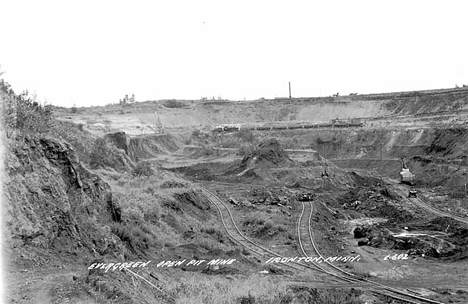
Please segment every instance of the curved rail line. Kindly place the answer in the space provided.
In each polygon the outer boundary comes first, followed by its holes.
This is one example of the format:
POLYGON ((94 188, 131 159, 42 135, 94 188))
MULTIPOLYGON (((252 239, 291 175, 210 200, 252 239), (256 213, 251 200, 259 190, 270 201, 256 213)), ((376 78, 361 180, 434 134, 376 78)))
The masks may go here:
MULTIPOLYGON (((238 244, 250 250, 255 253, 260 257, 264 257, 266 252, 274 255, 279 257, 280 255, 254 242, 248 238, 244 235, 242 233, 235 223, 231 212, 225 204, 215 195, 206 189, 201 188, 202 192, 208 199, 217 209, 220 215, 221 220, 224 228, 226 232, 233 241, 238 244), (222 210, 226 210, 227 216, 224 216, 222 210), (225 218, 229 218, 229 221, 226 221, 225 218), (220 208, 220 205, 225 208, 220 208)), ((297 270, 298 268, 291 265, 283 264, 281 266, 292 268, 297 270)))
POLYGON ((454 219, 467 225, 468 225, 468 219, 466 218, 460 217, 456 215, 449 213, 444 212, 438 209, 431 206, 423 201, 419 198, 408 198, 413 204, 429 212, 439 216, 446 217, 450 217, 454 219))
MULTIPOLYGON (((223 216, 222 210, 219 205, 215 203, 216 199, 213 199, 213 195, 207 190, 203 189, 203 193, 208 199, 217 209, 220 215, 221 220, 224 228, 229 237, 236 243, 250 250, 258 255, 258 256, 263 257, 263 254, 257 250, 258 246, 254 243, 249 241, 240 233, 235 225, 232 221, 228 222, 225 220, 225 216, 223 216), (230 222, 232 225, 231 229, 227 228, 230 222), (233 231, 239 235, 234 237, 233 231)), ((227 209, 228 213, 231 212, 227 209)))
MULTIPOLYGON (((450 217, 454 219, 467 225, 468 225, 468 218, 461 217, 451 213, 445 212, 431 206, 418 197, 414 198, 408 198, 408 199, 412 204, 425 210, 430 213, 440 216, 445 217, 450 217)), ((404 197, 406 196, 409 189, 401 185, 395 185, 398 190, 399 193, 404 197)))
MULTIPOLYGON (((307 223, 308 236, 310 240, 314 252, 328 265, 335 270, 345 275, 342 275, 327 271, 330 274, 347 282, 357 283, 359 284, 363 282, 368 283, 368 288, 375 293, 410 303, 427 303, 442 304, 444 303, 422 297, 406 292, 397 289, 383 284, 366 279, 360 279, 355 275, 340 268, 327 261, 319 251, 315 243, 312 230, 311 229, 311 220, 313 213, 313 209, 312 202, 309 203, 310 210, 307 223)), ((304 246, 300 236, 300 225, 304 226, 304 221, 303 221, 305 209, 305 202, 302 202, 302 211, 298 223, 298 238, 301 250, 305 256, 308 256, 304 249, 304 246)))
MULTIPOLYGON (((267 255, 271 256, 282 257, 281 255, 266 248, 254 242, 243 234, 237 226, 231 212, 224 202, 223 202, 215 195, 206 189, 200 188, 205 196, 217 209, 220 215, 223 226, 230 238, 234 240, 234 242, 255 252, 260 257, 264 257, 267 255), (226 221, 222 210, 226 210, 225 212, 230 221, 226 221)), ((277 264, 278 267, 283 268, 288 268, 302 271, 305 269, 310 270, 324 274, 330 275, 330 273, 318 267, 298 262, 293 262, 289 264, 277 264)), ((336 282, 327 282, 330 284, 342 284, 342 280, 337 279, 336 282)), ((355 283, 353 287, 357 287, 355 283)))
MULTIPOLYGON (((316 256, 321 257, 316 249, 314 242, 306 243, 303 242, 301 236, 305 233, 307 239, 309 238, 311 233, 310 228, 310 217, 312 214, 312 206, 310 203, 309 205, 311 209, 310 214, 308 221, 303 222, 305 211, 305 205, 302 201, 302 211, 299 217, 297 224, 297 230, 298 240, 300 252, 302 254, 306 257, 311 257, 306 251, 307 243, 312 246, 312 250, 316 256), (301 229, 305 228, 305 232, 303 230, 301 233, 301 229)), ((327 274, 347 282, 355 282, 355 280, 344 277, 339 276, 332 272, 328 271, 321 266, 316 262, 312 262, 313 265, 327 274)))
MULTIPOLYGON (((303 270, 303 267, 325 273, 339 280, 338 285, 343 285, 343 281, 355 287, 360 287, 368 289, 374 293, 414 304, 426 303, 443 304, 442 303, 403 292, 381 284, 357 279, 344 277, 328 271, 318 265, 314 265, 316 268, 296 262, 294 264, 298 266, 302 266, 302 268, 298 268, 287 264, 280 264, 284 267, 289 267, 298 270, 303 270), (378 285, 379 290, 374 286, 368 284, 378 285), (399 294, 398 296, 390 293, 391 292, 399 294), (418 303, 412 299, 419 299, 418 303), (401 295, 408 297, 403 299, 401 295), (387 289, 384 291, 380 289, 387 289)), ((255 252, 262 257, 266 255, 258 250, 259 248, 263 251, 278 257, 282 256, 254 242, 241 233, 235 222, 231 212, 224 202, 223 202, 215 195, 206 189, 202 188, 201 189, 203 193, 213 205, 215 205, 220 215, 224 228, 230 237, 237 243, 255 252), (220 206, 223 206, 226 211, 229 218, 229 222, 226 221, 220 206), (234 236, 233 232, 234 231, 239 237, 234 236), (232 224, 226 224, 230 222, 232 224), (232 225, 229 228, 228 225, 232 225)), ((309 218, 309 228, 310 234, 310 218, 311 218, 313 210, 311 206, 311 212, 309 218)), ((334 282, 330 282, 328 283, 338 284, 334 282)), ((319 252, 316 253, 321 256, 319 252)), ((311 240, 313 241, 312 235, 311 240)))

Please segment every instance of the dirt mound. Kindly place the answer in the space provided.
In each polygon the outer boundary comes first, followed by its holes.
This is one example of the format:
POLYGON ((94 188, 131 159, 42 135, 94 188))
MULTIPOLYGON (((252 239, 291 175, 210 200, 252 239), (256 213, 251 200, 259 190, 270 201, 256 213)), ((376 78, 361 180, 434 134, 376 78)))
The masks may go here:
POLYGON ((381 183, 381 180, 375 177, 363 176, 354 171, 350 173, 355 182, 357 186, 367 186, 365 187, 376 185, 381 183))
POLYGON ((209 210, 210 208, 210 203, 203 197, 192 191, 189 192, 177 193, 174 194, 174 197, 181 203, 187 205, 192 205, 199 209, 204 210, 209 210))
MULTIPOLYGON (((249 200, 254 204, 277 205, 281 204, 282 205, 287 205, 290 203, 290 199, 288 199, 288 195, 290 198, 293 194, 285 188, 281 187, 263 187, 259 188, 255 188, 250 191, 251 198, 249 200)), ((294 198, 291 199, 294 200, 294 198)))
POLYGON ((382 225, 366 226, 359 226, 354 229, 354 238, 361 238, 358 245, 366 245, 379 248, 402 250, 407 250, 407 254, 420 255, 436 258, 443 260, 458 260, 468 258, 468 229, 461 227, 459 222, 447 217, 440 217, 429 221, 408 226, 407 231, 408 235, 394 235, 382 225), (427 233, 428 230, 436 233, 427 233), (412 235, 413 231, 416 235, 412 235), (422 234, 421 231, 426 231, 422 234))
POLYGON ((422 229, 434 231, 442 231, 450 233, 454 233, 458 231, 459 230, 464 228, 462 224, 460 222, 449 217, 437 217, 427 222, 410 225, 409 228, 412 230, 422 229))
POLYGON ((263 179, 262 177, 257 174, 253 168, 251 168, 244 171, 243 171, 241 176, 238 176, 238 180, 241 181, 245 182, 252 181, 262 181, 263 179))
POLYGON ((259 144, 258 148, 244 158, 243 162, 249 162, 253 161, 258 166, 269 166, 273 164, 277 166, 281 166, 286 165, 292 163, 291 159, 281 146, 277 139, 271 139, 266 141, 259 144))
POLYGON ((438 217, 427 222, 408 226, 410 230, 416 230, 423 229, 438 232, 443 232, 448 234, 442 238, 445 242, 450 243, 450 246, 438 246, 431 256, 439 257, 444 259, 455 260, 468 258, 468 229, 461 223, 449 217, 438 217))
POLYGON ((397 194, 385 187, 373 186, 375 187, 360 187, 354 188, 341 197, 342 207, 358 217, 363 216, 385 218, 389 219, 389 223, 399 223, 406 222, 413 219, 413 215, 405 210, 402 206, 395 201, 397 194), (357 210, 357 213, 352 212, 357 210))
POLYGON ((228 170, 224 175, 233 175, 242 176, 250 171, 249 175, 253 175, 251 169, 261 169, 279 167, 285 167, 294 163, 281 146, 279 142, 275 139, 269 139, 259 144, 259 145, 255 150, 248 154, 244 157, 239 165, 235 165, 228 170))

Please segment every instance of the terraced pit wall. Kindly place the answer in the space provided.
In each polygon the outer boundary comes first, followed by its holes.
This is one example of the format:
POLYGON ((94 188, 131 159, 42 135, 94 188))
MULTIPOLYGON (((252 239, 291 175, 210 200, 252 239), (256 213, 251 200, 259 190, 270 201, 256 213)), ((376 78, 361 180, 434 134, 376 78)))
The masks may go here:
POLYGON ((282 99, 247 101, 211 101, 199 102, 190 108, 177 111, 177 115, 190 116, 191 124, 198 120, 201 125, 208 124, 215 125, 233 123, 251 123, 301 121, 310 122, 327 122, 335 118, 342 119, 360 118, 373 119, 378 117, 401 116, 409 115, 416 118, 420 115, 450 113, 462 111, 468 111, 468 88, 453 89, 377 94, 350 96, 282 99))
POLYGON ((465 182, 464 172, 468 172, 468 163, 466 154, 468 150, 468 129, 460 128, 408 129, 397 128, 389 129, 369 129, 365 128, 345 129, 319 129, 275 131, 268 134, 272 137, 277 137, 283 146, 298 148, 307 148, 315 150, 321 155, 334 162, 338 167, 351 169, 353 168, 371 170, 380 175, 398 179, 401 168, 401 158, 406 158, 411 171, 415 173, 418 180, 422 181, 427 185, 445 184, 460 187, 465 182))

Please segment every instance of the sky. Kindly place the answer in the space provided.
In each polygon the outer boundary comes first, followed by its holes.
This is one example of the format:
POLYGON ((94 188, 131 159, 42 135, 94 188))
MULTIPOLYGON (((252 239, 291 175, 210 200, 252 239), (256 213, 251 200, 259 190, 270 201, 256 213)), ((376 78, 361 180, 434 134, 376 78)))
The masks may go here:
POLYGON ((100 106, 117 102, 127 94, 135 94, 136 100, 221 98, 235 100, 283 97, 289 96, 287 83, 291 81, 292 97, 328 96, 338 92, 342 95, 447 88, 468 84, 468 57, 466 1, 358 1, 259 1, 200 1, 106 1, 50 1, 0 0, 0 71, 4 71, 3 78, 19 93, 24 90, 35 93, 40 100, 59 106, 100 106))

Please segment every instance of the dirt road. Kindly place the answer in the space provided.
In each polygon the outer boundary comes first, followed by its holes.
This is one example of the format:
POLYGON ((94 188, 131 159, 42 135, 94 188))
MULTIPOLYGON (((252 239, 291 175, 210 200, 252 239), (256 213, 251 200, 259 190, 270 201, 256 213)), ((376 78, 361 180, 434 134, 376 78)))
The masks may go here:
POLYGON ((52 268, 50 269, 37 271, 25 269, 18 271, 8 273, 6 279, 6 284, 8 295, 6 303, 37 304, 60 304, 64 303, 77 304, 82 304, 87 303, 91 304, 98 303, 88 293, 81 289, 74 286, 74 277, 84 274, 84 270, 80 269, 62 269, 52 268))

